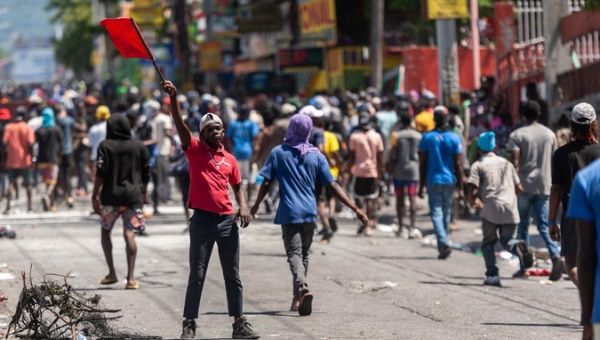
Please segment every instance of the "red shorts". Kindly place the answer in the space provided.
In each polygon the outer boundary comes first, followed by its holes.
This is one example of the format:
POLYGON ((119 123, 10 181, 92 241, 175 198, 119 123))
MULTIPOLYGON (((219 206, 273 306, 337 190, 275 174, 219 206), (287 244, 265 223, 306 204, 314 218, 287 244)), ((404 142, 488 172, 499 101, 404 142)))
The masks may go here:
POLYGON ((409 196, 409 197, 416 196, 418 191, 418 181, 414 181, 400 180, 394 179, 395 194, 398 197, 405 195, 405 194, 409 196))

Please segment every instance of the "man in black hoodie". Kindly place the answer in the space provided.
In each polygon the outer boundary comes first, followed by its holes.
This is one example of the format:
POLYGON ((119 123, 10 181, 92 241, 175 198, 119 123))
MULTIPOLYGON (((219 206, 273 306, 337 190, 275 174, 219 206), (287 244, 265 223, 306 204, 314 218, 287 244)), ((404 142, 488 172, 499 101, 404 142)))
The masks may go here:
POLYGON ((150 175, 149 164, 149 153, 141 142, 131 137, 131 130, 129 121, 125 115, 118 114, 110 117, 107 123, 107 137, 100 145, 97 154, 97 169, 92 198, 93 210, 101 216, 102 238, 102 246, 110 273, 102 280, 100 284, 112 284, 118 282, 118 280, 113 263, 111 233, 112 228, 119 216, 122 216, 127 258, 128 270, 126 289, 139 289, 139 284, 134 278, 134 271, 137 248, 134 235, 143 231, 145 227, 143 215, 141 208, 147 201, 146 190, 150 175))

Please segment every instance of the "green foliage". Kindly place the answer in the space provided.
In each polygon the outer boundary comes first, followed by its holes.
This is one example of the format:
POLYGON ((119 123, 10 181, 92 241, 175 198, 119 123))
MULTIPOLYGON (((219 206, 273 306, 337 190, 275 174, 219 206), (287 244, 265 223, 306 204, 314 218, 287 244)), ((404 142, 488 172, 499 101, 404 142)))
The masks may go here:
POLYGON ((586 7, 586 9, 593 10, 599 8, 600 2, 600 0, 587 0, 585 5, 586 7))
POLYGON ((63 37, 59 40, 55 41, 55 54, 58 61, 74 71, 78 75, 92 70, 91 59, 91 54, 93 50, 93 34, 95 30, 92 24, 92 9, 90 0, 49 0, 47 10, 55 12, 50 20, 54 23, 60 23, 63 27, 63 37))

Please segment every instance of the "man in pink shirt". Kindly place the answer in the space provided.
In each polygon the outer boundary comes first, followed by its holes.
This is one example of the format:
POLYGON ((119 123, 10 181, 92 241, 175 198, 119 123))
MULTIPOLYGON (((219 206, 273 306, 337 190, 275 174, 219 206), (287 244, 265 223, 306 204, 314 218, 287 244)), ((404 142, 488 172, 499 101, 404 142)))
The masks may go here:
MULTIPOLYGON (((31 186, 32 178, 32 148, 35 142, 35 135, 33 129, 24 122, 23 112, 19 111, 15 116, 13 122, 6 125, 2 141, 5 145, 7 149, 6 168, 8 172, 9 180, 12 186, 21 176, 23 185, 26 189, 27 197, 27 207, 28 211, 32 211, 32 190, 31 186)), ((10 212, 10 205, 12 194, 12 190, 7 190, 7 201, 6 208, 4 212, 5 215, 10 212)))
POLYGON ((378 196, 379 180, 383 174, 383 154, 384 148, 383 141, 380 135, 372 129, 371 122, 371 118, 365 111, 360 115, 358 129, 350 135, 349 144, 349 159, 348 164, 351 168, 351 173, 355 179, 354 186, 354 195, 360 207, 364 201, 366 209, 371 225, 361 225, 356 233, 370 236, 377 222, 375 204, 378 196))

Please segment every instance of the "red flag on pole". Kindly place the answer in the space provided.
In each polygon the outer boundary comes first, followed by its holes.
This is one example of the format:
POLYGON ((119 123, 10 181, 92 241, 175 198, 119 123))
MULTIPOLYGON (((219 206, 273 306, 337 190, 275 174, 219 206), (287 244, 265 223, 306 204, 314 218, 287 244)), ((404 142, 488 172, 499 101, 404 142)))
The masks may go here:
POLYGON ((152 60, 154 66, 162 81, 166 81, 151 52, 139 29, 132 18, 124 17, 120 17, 118 18, 105 18, 100 23, 107 31, 115 47, 122 56, 126 58, 139 58, 152 60))
POLYGON ((100 23, 107 31, 115 47, 122 56, 126 58, 154 59, 146 46, 133 21, 131 18, 123 17, 118 18, 109 18, 103 19, 100 23))

